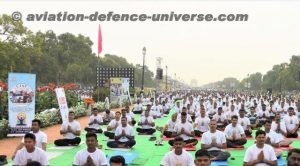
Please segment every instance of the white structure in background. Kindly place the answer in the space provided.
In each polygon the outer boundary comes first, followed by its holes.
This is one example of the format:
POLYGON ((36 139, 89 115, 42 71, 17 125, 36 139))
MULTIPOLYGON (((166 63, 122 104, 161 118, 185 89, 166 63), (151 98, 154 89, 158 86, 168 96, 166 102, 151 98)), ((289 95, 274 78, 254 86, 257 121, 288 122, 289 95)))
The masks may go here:
POLYGON ((104 105, 106 109, 110 109, 110 105, 109 98, 107 96, 105 99, 104 105))

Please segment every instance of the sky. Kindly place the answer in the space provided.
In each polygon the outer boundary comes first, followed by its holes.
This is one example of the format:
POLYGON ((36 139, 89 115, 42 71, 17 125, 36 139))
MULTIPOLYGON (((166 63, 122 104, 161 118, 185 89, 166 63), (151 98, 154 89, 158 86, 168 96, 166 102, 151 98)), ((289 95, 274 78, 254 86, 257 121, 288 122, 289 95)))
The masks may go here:
POLYGON ((246 77, 248 73, 260 72, 263 74, 272 69, 273 65, 289 61, 292 55, 300 55, 300 2, 294 1, 273 1, 269 0, 261 1, 250 0, 241 2, 237 1, 174 1, 170 0, 164 1, 116 1, 90 1, 84 0, 68 1, 9 0, 0 0, 0 14, 11 14, 15 11, 21 12, 23 17, 24 25, 34 32, 52 30, 57 34, 66 33, 81 34, 89 37, 94 43, 92 52, 97 53, 97 39, 98 25, 101 24, 103 43, 103 52, 99 55, 112 54, 126 58, 131 63, 141 65, 143 61, 142 48, 146 46, 146 64, 152 71, 156 71, 156 57, 162 57, 162 67, 168 66, 168 75, 174 78, 182 80, 186 83, 190 83, 192 79, 196 79, 200 85, 221 80, 227 77, 234 77, 240 80, 246 77), (41 14, 47 11, 54 14, 60 12, 91 14, 97 12, 105 14, 110 11, 121 14, 152 14, 157 13, 168 14, 172 12, 186 14, 248 14, 248 21, 240 22, 211 22, 201 21, 187 22, 181 21, 155 22, 148 20, 144 22, 139 21, 133 22, 94 21, 72 22, 29 21, 25 20, 27 14, 41 14))

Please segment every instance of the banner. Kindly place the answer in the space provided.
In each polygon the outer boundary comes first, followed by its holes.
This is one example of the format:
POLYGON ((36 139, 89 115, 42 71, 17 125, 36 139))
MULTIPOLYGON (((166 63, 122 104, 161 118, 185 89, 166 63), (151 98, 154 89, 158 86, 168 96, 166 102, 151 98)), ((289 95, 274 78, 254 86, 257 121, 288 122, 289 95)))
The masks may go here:
POLYGON ((111 102, 116 101, 122 102, 125 98, 126 100, 130 94, 129 93, 129 78, 125 78, 115 77, 114 78, 110 78, 110 98, 111 102))
POLYGON ((35 100, 36 78, 36 74, 18 73, 9 73, 8 80, 8 98, 9 126, 9 131, 8 136, 22 136, 26 133, 31 131, 31 122, 35 116, 35 100))
POLYGON ((65 95, 65 92, 63 88, 56 88, 55 90, 57 99, 58 101, 59 108, 61 115, 63 123, 64 122, 68 122, 68 114, 69 112, 67 102, 65 95))

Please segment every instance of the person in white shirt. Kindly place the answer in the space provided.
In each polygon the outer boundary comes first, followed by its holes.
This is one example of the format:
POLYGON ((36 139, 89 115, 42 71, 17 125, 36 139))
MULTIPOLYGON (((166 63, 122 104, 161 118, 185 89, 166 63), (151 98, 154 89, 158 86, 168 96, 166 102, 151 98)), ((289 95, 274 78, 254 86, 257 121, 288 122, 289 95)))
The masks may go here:
POLYGON ((269 166, 277 166, 277 158, 273 147, 267 144, 265 144, 266 137, 266 133, 264 131, 260 130, 259 129, 256 133, 255 140, 256 138, 256 143, 248 148, 247 149, 245 153, 244 160, 244 166, 269 166))
POLYGON ((89 124, 88 122, 89 127, 86 127, 84 130, 88 132, 102 133, 103 132, 100 126, 101 125, 103 124, 103 120, 101 116, 98 114, 98 110, 97 108, 93 108, 92 114, 89 119, 89 124))
POLYGON ((151 109, 152 114, 154 119, 159 118, 161 118, 163 114, 161 105, 159 105, 157 99, 155 102, 155 105, 152 106, 151 109))
POLYGON ((191 116, 188 114, 188 109, 186 107, 182 107, 181 113, 179 114, 177 116, 177 121, 181 121, 181 114, 183 112, 187 113, 187 120, 189 123, 193 123, 191 116))
POLYGON ((126 165, 125 158, 124 157, 120 155, 115 155, 117 156, 112 156, 109 161, 110 166, 125 166, 126 165))
POLYGON ((197 150, 195 154, 195 158, 194 162, 195 166, 210 166, 211 164, 211 159, 210 161, 211 156, 208 152, 208 151, 204 149, 201 149, 197 150))
POLYGON ((125 116, 130 117, 131 121, 131 125, 133 126, 137 123, 136 122, 134 118, 135 116, 133 112, 132 111, 131 112, 129 107, 127 104, 125 107, 126 113, 127 115, 125 116))
POLYGON ((134 131, 132 126, 128 125, 127 119, 126 117, 122 117, 121 119, 121 123, 122 125, 118 127, 117 128, 115 132, 115 140, 113 141, 109 141, 107 144, 108 147, 113 148, 132 148, 136 143, 136 141, 134 139, 134 131))
POLYGON ((239 112, 238 124, 240 124, 243 128, 246 136, 248 137, 252 137, 252 131, 250 121, 248 117, 245 117, 245 111, 244 109, 240 109, 239 112))
POLYGON ((121 109, 121 117, 126 117, 127 119, 127 123, 132 126, 133 126, 132 121, 132 119, 130 115, 128 114, 127 113, 126 109, 121 109))
POLYGON ((234 116, 238 116, 238 113, 235 107, 236 107, 233 103, 230 107, 230 109, 226 114, 227 119, 230 123, 231 121, 231 117, 234 116))
POLYGON ((107 131, 104 132, 104 135, 110 139, 114 139, 115 135, 115 131, 118 126, 121 126, 121 121, 120 116, 121 118, 121 114, 118 110, 115 114, 115 119, 111 120, 107 127, 107 131))
POLYGON ((265 129, 267 140, 266 138, 266 143, 269 144, 275 148, 284 147, 288 147, 292 142, 291 140, 285 139, 283 138, 285 137, 279 137, 277 133, 275 131, 271 130, 271 126, 272 122, 270 120, 266 120, 264 127, 264 131, 265 129))
POLYGON ((264 104, 262 104, 262 107, 257 113, 259 120, 259 125, 262 126, 263 126, 266 120, 266 119, 270 118, 270 112, 266 110, 266 105, 264 104))
POLYGON ((201 149, 206 149, 213 158, 210 160, 225 161, 230 157, 230 153, 223 150, 227 148, 227 147, 225 134, 222 132, 216 129, 217 127, 217 123, 215 119, 212 119, 209 124, 210 128, 210 130, 204 133, 203 134, 201 140, 201 149))
POLYGON ((224 132, 226 136, 227 147, 230 148, 241 148, 245 147, 242 145, 246 144, 247 140, 243 129, 242 126, 237 123, 238 119, 238 118, 235 114, 231 119, 231 124, 227 125, 224 131, 224 132))
MULTIPOLYGON (((176 123, 175 127, 173 134, 174 137, 178 136, 182 137, 184 141, 187 144, 184 146, 195 146, 198 142, 198 140, 193 138, 190 138, 195 136, 192 124, 188 122, 187 121, 187 114, 186 112, 182 112, 181 115, 181 121, 176 123)), ((168 143, 172 146, 173 146, 174 142, 174 140, 170 140, 168 143)))
POLYGON ((139 99, 138 99, 136 104, 134 105, 133 109, 133 113, 136 114, 141 114, 143 111, 143 105, 141 104, 139 99))
POLYGON ((37 162, 44 166, 48 166, 49 164, 46 153, 45 151, 35 146, 36 142, 36 138, 34 134, 30 133, 26 133, 24 137, 24 148, 18 150, 12 163, 13 166, 23 166, 31 162, 37 162))
POLYGON ((105 155, 102 151, 97 148, 98 143, 97 139, 97 135, 94 133, 88 132, 86 135, 86 142, 87 148, 79 151, 76 154, 73 161, 73 166, 91 165, 96 166, 107 166, 107 160, 105 155))
POLYGON ((105 112, 104 114, 103 112, 103 119, 102 117, 103 121, 103 124, 106 125, 110 123, 110 121, 114 119, 115 117, 115 113, 114 112, 109 110, 110 109, 106 109, 105 112))
POLYGON ((74 146, 75 144, 75 146, 79 145, 81 141, 80 134, 81 131, 80 124, 79 122, 75 120, 75 113, 72 111, 70 111, 68 115, 68 122, 65 122, 61 125, 60 134, 64 136, 64 139, 59 139, 54 141, 54 144, 57 146, 70 146, 68 145, 74 146))
MULTIPOLYGON (((34 134, 36 138, 36 142, 35 146, 40 148, 44 150, 45 151, 46 151, 47 141, 47 135, 43 132, 40 130, 41 122, 40 120, 36 119, 34 119, 33 121, 32 119, 31 132, 29 132, 34 134)), ((16 154, 16 152, 24 147, 24 137, 21 142, 17 147, 12 158, 14 158, 16 154)))
POLYGON ((163 166, 194 166, 193 158, 191 154, 184 150, 183 147, 185 143, 182 137, 177 136, 177 137, 174 138, 174 143, 173 148, 175 149, 171 151, 165 154, 165 155, 161 161, 160 165, 163 166))
POLYGON ((223 108, 221 107, 219 107, 217 111, 217 115, 216 113, 213 117, 213 120, 214 118, 217 122, 217 129, 220 130, 224 130, 225 126, 229 123, 228 122, 226 118, 225 113, 223 113, 223 108))
POLYGON ((290 166, 299 166, 300 162, 300 149, 294 148, 295 149, 291 149, 288 153, 287 158, 287 165, 290 166))
POLYGON ((288 111, 288 115, 285 116, 284 119, 283 119, 287 129, 287 138, 296 138, 298 137, 298 133, 299 123, 298 117, 294 115, 294 109, 293 107, 289 107, 288 111))
POLYGON ((175 125, 177 121, 177 114, 175 113, 176 114, 172 114, 171 120, 169 120, 162 130, 161 132, 162 132, 161 138, 163 135, 166 136, 168 138, 172 138, 173 136, 172 134, 175 130, 175 125))
POLYGON ((143 134, 152 135, 156 130, 154 128, 155 125, 154 120, 149 114, 149 110, 145 110, 144 115, 145 116, 142 116, 138 124, 138 125, 142 127, 140 128, 139 126, 136 130, 139 134, 143 134))
POLYGON ((209 124, 210 120, 206 115, 205 109, 203 107, 200 111, 200 116, 195 119, 195 123, 194 126, 196 129, 194 130, 195 134, 195 136, 201 137, 203 133, 209 130, 209 124))

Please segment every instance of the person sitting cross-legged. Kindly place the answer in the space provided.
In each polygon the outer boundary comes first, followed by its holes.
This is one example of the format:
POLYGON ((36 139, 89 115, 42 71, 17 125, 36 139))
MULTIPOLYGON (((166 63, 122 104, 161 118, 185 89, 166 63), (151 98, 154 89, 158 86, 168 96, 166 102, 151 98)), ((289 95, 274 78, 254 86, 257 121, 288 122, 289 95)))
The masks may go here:
POLYGON ((86 140, 87 148, 82 150, 78 151, 74 158, 73 165, 74 166, 83 166, 87 165, 90 166, 94 165, 101 166, 106 166, 107 164, 107 160, 105 155, 102 151, 97 148, 98 143, 97 141, 97 137, 96 133, 90 132, 86 134, 86 140))
POLYGON ((288 110, 288 115, 284 116, 283 120, 285 123, 287 131, 287 138, 297 138, 298 136, 299 121, 297 116, 295 114, 294 109, 293 107, 289 107, 288 110))
POLYGON ((104 132, 104 135, 110 139, 114 139, 115 135, 115 131, 118 126, 121 126, 121 114, 118 110, 115 114, 115 119, 111 120, 108 125, 107 127, 107 131, 104 132))
POLYGON ((197 150, 195 154, 195 158, 194 162, 195 166, 210 166, 211 162, 210 157, 211 159, 211 156, 207 150, 205 149, 200 149, 198 150, 197 150))
POLYGON ((173 133, 175 129, 175 125, 177 122, 177 114, 175 113, 173 114, 172 115, 171 120, 169 120, 162 130, 161 133, 162 131, 162 135, 166 136, 168 138, 172 138, 173 136, 174 138, 173 133))
POLYGON ((200 111, 200 116, 195 119, 194 127, 197 128, 194 131, 196 136, 199 137, 201 137, 203 133, 209 130, 209 125, 210 119, 207 115, 206 117, 206 112, 204 108, 201 108, 200 111))
MULTIPOLYGON (((193 138, 190 138, 195 136, 193 129, 193 127, 191 123, 187 122, 187 114, 186 112, 182 112, 181 115, 181 122, 177 122, 175 126, 175 131, 173 133, 174 136, 178 136, 182 137, 186 145, 184 146, 195 146, 198 142, 198 140, 193 138)), ((174 140, 170 140, 169 143, 172 147, 174 144, 174 140)))
POLYGON ((151 135, 156 131, 153 127, 155 126, 154 120, 153 120, 152 116, 149 115, 149 110, 145 110, 144 115, 145 116, 142 116, 139 123, 138 124, 138 125, 143 127, 139 128, 139 127, 136 129, 139 134, 144 134, 151 135))
POLYGON ((244 158, 244 164, 242 165, 247 166, 262 165, 277 166, 277 159, 275 151, 273 147, 267 144, 265 144, 266 137, 266 133, 264 131, 260 130, 257 130, 255 135, 256 143, 247 148, 244 158))
POLYGON ((245 147, 242 145, 246 144, 247 140, 243 129, 242 126, 237 123, 238 119, 238 116, 234 115, 231 119, 231 123, 228 125, 226 127, 224 131, 226 137, 227 147, 230 148, 241 148, 245 147))
POLYGON ((101 128, 100 127, 101 124, 103 124, 103 120, 101 116, 98 114, 98 110, 97 108, 93 108, 93 112, 92 110, 93 115, 90 116, 89 122, 88 126, 89 124, 89 127, 86 127, 85 130, 86 131, 88 132, 101 133, 103 132, 101 128))
POLYGON ((115 132, 115 141, 109 141, 107 144, 108 147, 113 148, 132 148, 136 143, 136 141, 134 139, 134 131, 132 126, 131 126, 127 123, 127 119, 126 117, 122 117, 121 119, 121 123, 122 125, 118 127, 117 128, 115 132))
POLYGON ((15 166, 23 166, 33 161, 39 162, 40 164, 44 166, 49 165, 49 163, 47 157, 46 152, 38 147, 35 146, 36 142, 36 138, 34 134, 32 133, 26 133, 24 137, 24 148, 18 150, 13 161, 12 165, 15 166))
POLYGON ((238 124, 240 124, 243 128, 246 136, 248 137, 252 137, 252 131, 250 121, 248 117, 245 117, 245 111, 244 109, 240 109, 239 111, 238 124))
POLYGON ((115 119, 115 113, 114 112, 109 110, 110 109, 106 109, 104 113, 103 114, 103 124, 105 125, 109 124, 111 120, 115 119))
POLYGON ((223 113, 223 111, 222 107, 218 107, 217 114, 214 115, 213 118, 214 119, 217 121, 217 129, 220 130, 224 130, 226 125, 228 124, 228 122, 226 118, 225 113, 223 113))
POLYGON ((223 150, 227 148, 227 147, 225 134, 222 132, 216 129, 217 127, 217 123, 215 119, 212 119, 209 124, 210 130, 204 133, 203 134, 201 140, 201 149, 207 149, 209 153, 213 158, 211 160, 223 161, 227 160, 230 156, 230 153, 223 150))
POLYGON ((165 154, 165 155, 161 161, 160 166, 194 166, 193 159, 193 158, 190 153, 183 149, 185 143, 182 137, 178 136, 174 138, 173 144, 174 150, 171 151, 165 154))
POLYGON ((284 147, 288 147, 292 142, 291 140, 285 139, 284 138, 284 137, 279 136, 275 131, 271 130, 271 123, 273 123, 269 120, 266 120, 264 126, 266 134, 266 143, 269 144, 275 148, 284 147))
POLYGON ((64 135, 64 139, 59 139, 54 141, 54 144, 57 146, 66 146, 73 145, 71 146, 78 145, 79 145, 81 141, 80 134, 81 130, 80 128, 80 124, 79 122, 75 120, 75 113, 72 111, 70 111, 68 115, 69 121, 67 122, 65 122, 61 125, 60 134, 64 135))

